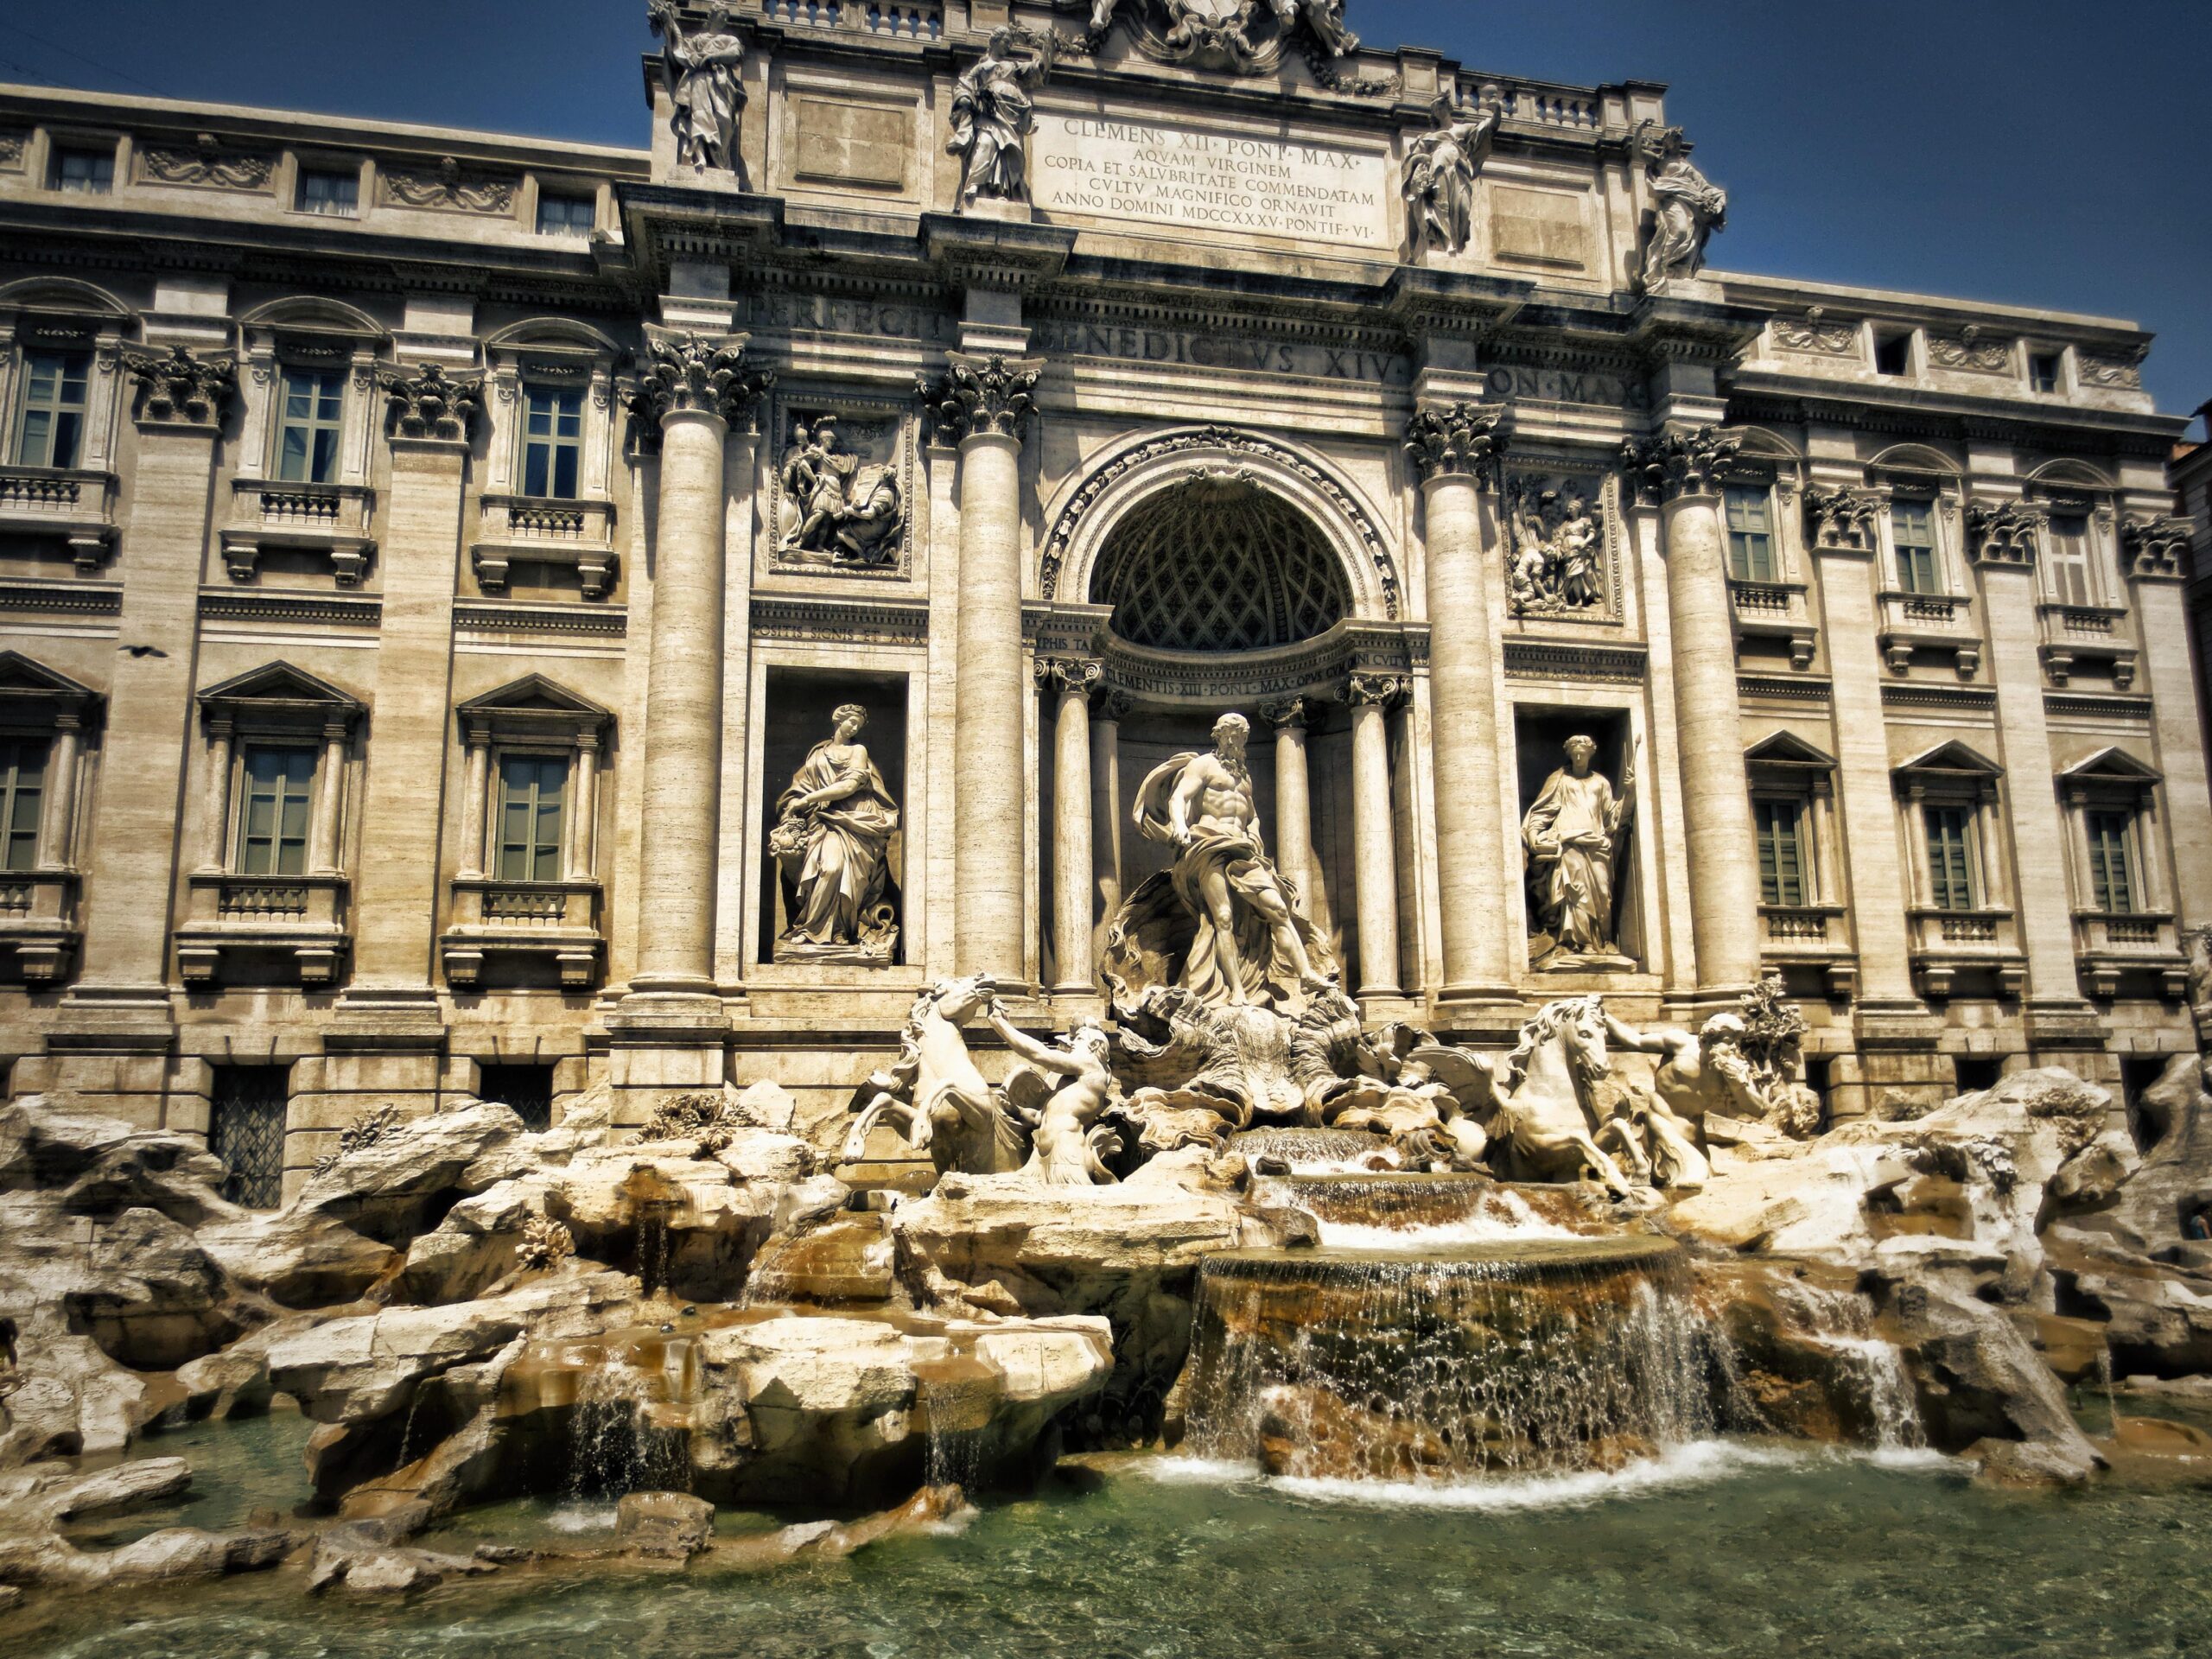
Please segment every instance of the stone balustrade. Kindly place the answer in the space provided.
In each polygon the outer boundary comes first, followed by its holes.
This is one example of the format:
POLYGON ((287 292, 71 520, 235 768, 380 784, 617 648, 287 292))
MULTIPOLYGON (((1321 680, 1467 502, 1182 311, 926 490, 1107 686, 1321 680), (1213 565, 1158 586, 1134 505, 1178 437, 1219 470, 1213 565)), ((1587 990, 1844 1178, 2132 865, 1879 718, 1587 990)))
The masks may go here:
POLYGON ((1908 912, 1910 961, 1922 993, 1933 999, 1946 999, 1955 993, 1963 975, 1986 981, 2003 997, 2018 997, 2026 987, 2027 959, 2021 944, 2016 913, 2007 906, 1955 910, 1917 906, 1908 912))
POLYGON ((2108 664, 2114 689, 2124 690, 2133 686, 2139 650, 2126 626, 2127 612, 2122 607, 2044 602, 2037 606, 2040 652, 2046 676, 2053 685, 2067 686, 2078 663, 2100 662, 2108 664))
POLYGON ((574 570, 585 599, 604 599, 613 590, 620 560, 614 546, 615 507, 611 501, 552 499, 488 493, 481 499, 478 534, 470 547, 471 564, 481 588, 489 593, 503 593, 510 584, 512 564, 528 563, 574 570))
POLYGON ((1739 642, 1763 638, 1786 640, 1793 668, 1802 671, 1812 666, 1819 635, 1818 626, 1812 617, 1807 583, 1800 582, 1769 582, 1732 579, 1729 584, 1732 613, 1739 642))
POLYGON ((1984 643, 1976 620, 1974 599, 1964 594, 1909 593, 1885 589, 1879 595, 1878 645, 1892 673, 1902 676, 1910 671, 1918 652, 1949 658, 1960 679, 1974 679, 1980 670, 1984 643))
POLYGON ((230 577, 241 583, 255 581, 263 554, 277 548, 303 550, 327 558, 339 587, 357 587, 366 574, 376 547, 371 533, 375 509, 375 492, 359 485, 296 483, 243 479, 234 480, 232 524, 220 533, 222 556, 230 577))
POLYGON ((352 886, 349 876, 334 871, 268 876, 201 870, 188 876, 188 915, 173 937, 178 974, 188 987, 263 982, 270 978, 294 978, 304 987, 325 987, 337 982, 352 950, 347 916, 352 886))
POLYGON ((106 471, 8 466, 0 467, 0 533, 60 537, 64 542, 79 573, 95 574, 105 561, 114 543, 117 530, 118 478, 106 471))
POLYGON ((502 979, 518 982, 556 982, 564 988, 588 988, 598 983, 606 946, 601 923, 601 887, 596 879, 579 878, 545 882, 522 882, 463 875, 453 882, 453 923, 440 938, 440 954, 447 982, 457 988, 473 989, 485 983, 488 969, 499 969, 502 979))

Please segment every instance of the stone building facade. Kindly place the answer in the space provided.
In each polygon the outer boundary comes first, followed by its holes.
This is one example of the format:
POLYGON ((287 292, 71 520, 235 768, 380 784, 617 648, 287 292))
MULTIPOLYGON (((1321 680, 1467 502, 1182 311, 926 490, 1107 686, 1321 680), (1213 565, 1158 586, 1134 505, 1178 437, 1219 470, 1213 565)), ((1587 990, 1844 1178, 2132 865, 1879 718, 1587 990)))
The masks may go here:
POLYGON ((2196 1043, 2183 938, 2212 901, 2212 820, 2166 455, 2181 429, 2141 389, 2145 335, 2124 322, 1731 273, 1702 263, 1726 208, 1649 83, 1585 88, 1474 73, 1429 50, 1363 51, 1327 0, 921 0, 883 6, 743 0, 656 9, 651 148, 633 151, 241 108, 0 89, 0 1037, 10 1086, 198 1132, 274 1190, 370 1103, 422 1110, 482 1090, 541 1112, 601 1081, 641 1116, 666 1091, 772 1076, 828 1118, 889 1058, 918 988, 950 973, 989 975, 1037 1029, 1096 1016, 1122 903, 1176 857, 1135 823, 1143 783, 1238 711, 1268 850, 1365 1016, 1497 1044, 1548 998, 1597 990, 1628 1018, 1694 1023, 1770 970, 1807 1006, 1813 1079, 1840 1116, 2048 1062, 2127 1085, 2196 1043), (1611 805, 1592 938, 1567 949, 1537 808, 1576 735, 1611 805))

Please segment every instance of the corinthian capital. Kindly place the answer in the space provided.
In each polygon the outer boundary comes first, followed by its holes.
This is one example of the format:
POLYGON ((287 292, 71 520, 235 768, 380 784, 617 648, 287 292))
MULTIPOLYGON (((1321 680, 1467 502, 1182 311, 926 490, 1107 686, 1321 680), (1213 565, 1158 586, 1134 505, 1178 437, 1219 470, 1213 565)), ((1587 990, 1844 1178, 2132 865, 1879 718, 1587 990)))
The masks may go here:
POLYGON ((411 374, 389 370, 379 372, 377 383, 387 396, 391 429, 397 436, 465 442, 482 404, 484 378, 480 372, 454 377, 436 363, 428 363, 411 374))
POLYGON ((1669 432, 1642 440, 1630 439, 1623 444, 1622 461, 1630 490, 1641 499, 1656 502, 1719 494, 1726 474, 1739 455, 1745 435, 1739 430, 1707 425, 1689 432, 1669 432))
POLYGON ((749 336, 741 334, 707 335, 647 325, 645 333, 648 357, 632 410, 652 432, 671 414, 703 412, 748 429, 760 400, 774 382, 773 372, 749 367, 744 359, 749 336))
POLYGON ((1481 476, 1491 462, 1505 452, 1503 409, 1462 402, 1416 412, 1409 421, 1404 446, 1422 481, 1449 475, 1481 476))
POLYGON ((2046 511, 2018 503, 1967 502, 1964 515, 1969 561, 1977 565, 2034 565, 2041 532, 2049 521, 2046 511))
POLYGON ((236 362, 227 355, 197 357, 181 345, 159 352, 127 348, 122 353, 122 364, 144 393, 138 416, 141 421, 207 425, 216 421, 236 385, 236 362))
POLYGON ((2192 526, 2187 518, 2169 515, 2152 517, 2130 517, 2122 525, 2122 541, 2127 555, 2127 571, 2134 579, 2180 580, 2189 575, 2192 526))
POLYGON ((1018 435, 1022 421, 1034 410, 1033 395, 1045 364, 1041 357, 1007 359, 997 353, 984 357, 956 352, 949 355, 946 372, 934 380, 924 376, 917 387, 939 441, 957 442, 983 435, 1018 435))

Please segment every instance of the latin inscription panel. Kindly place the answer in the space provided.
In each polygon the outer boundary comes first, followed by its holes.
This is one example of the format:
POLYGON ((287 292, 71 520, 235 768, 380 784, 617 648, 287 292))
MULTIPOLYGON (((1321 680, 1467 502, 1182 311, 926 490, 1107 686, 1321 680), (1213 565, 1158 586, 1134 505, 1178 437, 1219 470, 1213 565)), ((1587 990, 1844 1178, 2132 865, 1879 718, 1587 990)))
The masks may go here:
POLYGON ((1166 230, 1329 242, 1349 247, 1390 251, 1389 163, 1382 153, 1181 123, 1127 120, 1090 113, 1046 111, 1039 113, 1032 139, 1031 185, 1034 205, 1046 212, 1136 222, 1166 230))

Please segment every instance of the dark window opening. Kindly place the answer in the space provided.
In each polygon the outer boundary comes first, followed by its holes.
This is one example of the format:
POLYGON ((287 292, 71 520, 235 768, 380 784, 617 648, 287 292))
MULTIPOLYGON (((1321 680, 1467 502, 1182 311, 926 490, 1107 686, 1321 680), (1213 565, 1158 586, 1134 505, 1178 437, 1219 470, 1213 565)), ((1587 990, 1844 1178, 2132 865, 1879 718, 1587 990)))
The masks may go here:
POLYGON ((550 1128, 554 1067, 549 1065, 524 1064, 485 1064, 480 1066, 480 1097, 486 1101, 505 1104, 515 1111, 530 1132, 543 1132, 550 1128))
POLYGON ((1874 360, 1877 372, 1885 376, 1904 377, 1911 373, 1911 337, 1909 333, 1878 337, 1874 348, 1874 360))
POLYGON ((2029 358, 2031 390, 2039 393, 2056 393, 2061 387, 2062 359, 2057 353, 2034 353, 2029 358))
POLYGON ((208 1137, 209 1151, 228 1166, 221 1193, 230 1201, 251 1209, 276 1209, 282 1203, 290 1067, 284 1065, 220 1066, 215 1070, 208 1137))
POLYGON ((1956 1056, 1954 1060, 1957 1090, 1961 1094, 1984 1091, 1996 1087, 2003 1077, 2004 1058, 1994 1056, 1956 1056))

